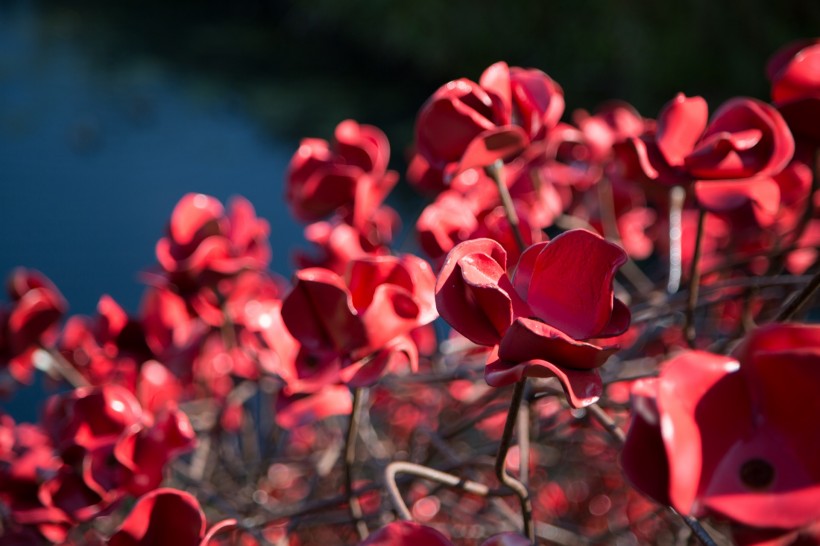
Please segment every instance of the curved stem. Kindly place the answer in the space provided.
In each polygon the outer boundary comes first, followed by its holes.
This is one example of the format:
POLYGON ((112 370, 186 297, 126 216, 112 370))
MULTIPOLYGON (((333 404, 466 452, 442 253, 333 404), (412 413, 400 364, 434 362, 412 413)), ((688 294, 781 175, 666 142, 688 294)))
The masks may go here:
POLYGON ((484 484, 464 479, 454 475, 417 464, 403 461, 396 461, 389 464, 385 470, 385 482, 389 495, 399 517, 404 520, 412 520, 412 515, 402 497, 398 487, 396 478, 397 474, 409 474, 445 485, 461 489, 466 492, 485 497, 497 494, 484 484))
POLYGON ((504 180, 502 171, 503 165, 502 161, 498 161, 492 165, 485 167, 485 171, 494 181, 498 190, 503 208, 511 229, 518 245, 521 251, 525 250, 527 246, 524 240, 520 227, 520 223, 511 198, 509 191, 504 180))
POLYGON ((348 499, 349 512, 360 538, 364 539, 368 537, 369 531, 366 522, 362 519, 363 513, 359 500, 353 491, 353 467, 356 457, 356 441, 358 434, 359 422, 365 399, 365 388, 354 388, 353 393, 353 405, 350 417, 346 438, 344 458, 345 494, 348 499))
POLYGON ((515 383, 510 405, 495 462, 495 474, 500 483, 514 492, 519 499, 522 513, 524 533, 534 545, 535 541, 534 528, 532 518, 532 504, 527 487, 522 482, 506 473, 506 459, 509 450, 513 432, 521 404, 526 383, 526 377, 515 383))
POLYGON ((684 334, 687 342, 690 348, 695 348, 696 329, 694 322, 694 316, 695 308, 697 303, 700 280, 700 270, 698 266, 700 260, 705 222, 705 217, 706 213, 702 208, 699 212, 694 252, 690 270, 689 291, 685 316, 685 321, 684 334))
POLYGON ((620 445, 624 444, 626 436, 624 432, 610 416, 597 404, 592 404, 586 407, 586 408, 589 413, 616 441, 620 445))
POLYGON ((530 451, 530 408, 529 401, 526 397, 520 405, 519 411, 517 416, 519 455, 519 474, 521 483, 527 487, 529 479, 530 451))

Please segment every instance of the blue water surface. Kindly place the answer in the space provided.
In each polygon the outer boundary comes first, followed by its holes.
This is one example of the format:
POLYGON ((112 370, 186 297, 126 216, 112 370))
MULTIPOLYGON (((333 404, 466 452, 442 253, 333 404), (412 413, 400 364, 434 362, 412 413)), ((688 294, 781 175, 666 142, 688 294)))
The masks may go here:
MULTIPOLYGON (((177 200, 187 192, 207 193, 224 201, 232 195, 244 195, 271 224, 273 255, 271 269, 288 276, 290 251, 301 239, 301 227, 291 218, 281 198, 284 170, 297 142, 274 140, 246 116, 235 98, 208 94, 189 79, 184 81, 147 62, 136 60, 103 71, 91 65, 70 40, 46 29, 36 3, 26 2, 0 6, 0 273, 4 278, 16 265, 39 269, 55 282, 70 304, 70 313, 93 314, 100 295, 111 294, 127 311, 136 313, 143 288, 138 274, 155 263, 154 250, 177 200)), ((25 390, 10 401, 0 399, 0 406, 22 420, 34 419, 36 412, 25 390)))

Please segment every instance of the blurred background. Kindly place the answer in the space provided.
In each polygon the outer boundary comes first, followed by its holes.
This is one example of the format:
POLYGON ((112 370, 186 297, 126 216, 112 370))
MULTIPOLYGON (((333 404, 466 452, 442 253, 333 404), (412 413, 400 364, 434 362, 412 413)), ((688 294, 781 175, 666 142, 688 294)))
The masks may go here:
MULTIPOLYGON (((273 269, 286 276, 290 274, 290 252, 301 241, 301 227, 291 218, 282 201, 282 180, 288 161, 303 136, 330 138, 335 125, 346 117, 381 126, 393 146, 393 167, 403 172, 415 115, 424 100, 441 84, 461 76, 475 79, 494 61, 543 69, 564 87, 567 105, 566 121, 575 108, 593 109, 609 97, 629 101, 650 118, 678 91, 705 96, 713 108, 731 95, 769 97, 764 67, 768 56, 788 41, 817 35, 820 26, 820 2, 758 0, 659 2, 655 0, 487 2, 468 0, 389 2, 382 0, 122 0, 26 1, 0 0, 0 272, 4 277, 16 265, 38 268, 55 281, 70 303, 72 313, 92 314, 100 294, 109 293, 129 311, 136 311, 142 289, 138 273, 154 264, 154 247, 176 202, 187 192, 209 193, 223 200, 236 193, 246 196, 272 225, 273 269)), ((408 226, 423 203, 411 190, 400 186, 389 201, 406 215, 408 226)))

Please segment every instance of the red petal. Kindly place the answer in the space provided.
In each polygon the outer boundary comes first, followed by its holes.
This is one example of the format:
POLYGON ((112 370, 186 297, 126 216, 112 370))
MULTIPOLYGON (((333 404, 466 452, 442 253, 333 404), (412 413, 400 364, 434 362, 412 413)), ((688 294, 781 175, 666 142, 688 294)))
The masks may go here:
POLYGON ((523 300, 528 297, 529 288, 532 283, 536 263, 539 255, 549 242, 542 242, 531 245, 523 252, 520 257, 513 276, 512 282, 516 291, 523 300))
POLYGON ((817 97, 820 86, 820 41, 816 40, 802 41, 787 47, 771 59, 768 69, 770 78, 772 82, 772 100, 776 103, 781 103, 810 96, 817 97))
POLYGON ((444 535, 432 528, 412 522, 406 521, 396 521, 388 524, 372 534, 365 540, 358 545, 361 546, 418 546, 423 544, 425 546, 454 546, 444 535))
POLYGON ((342 381, 351 388, 368 387, 373 385, 385 374, 405 366, 415 372, 418 368, 418 349, 411 338, 407 336, 401 336, 394 339, 382 349, 343 368, 339 374, 342 381))
POLYGON ((700 181, 695 183, 695 194, 700 205, 706 210, 717 214, 731 212, 745 205, 750 206, 757 222, 760 227, 768 227, 773 223, 780 208, 780 188, 776 181, 768 176, 743 180, 717 181, 700 181))
POLYGON ((570 404, 576 408, 581 408, 589 405, 597 401, 603 392, 602 381, 597 371, 578 370, 560 367, 544 360, 532 360, 524 362, 508 362, 498 358, 498 352, 497 348, 490 353, 485 370, 485 382, 494 387, 505 386, 516 382, 525 377, 556 377, 561 383, 570 404))
POLYGON ((587 339, 600 336, 610 322, 613 311, 613 282, 616 271, 627 259, 625 252, 619 247, 586 230, 571 230, 560 235, 547 244, 537 258, 532 280, 529 287, 527 301, 538 318, 576 339, 587 339))
POLYGON ((670 165, 675 166, 681 166, 685 157, 691 153, 696 143, 706 128, 708 119, 708 105, 702 97, 686 97, 683 93, 679 93, 674 99, 665 105, 658 117, 656 135, 657 146, 670 165))
POLYGON ((739 363, 730 357, 697 351, 688 351, 667 362, 661 374, 657 402, 661 418, 661 432, 666 448, 670 475, 669 494, 672 505, 684 514, 702 515, 702 507, 696 503, 702 483, 710 478, 722 458, 737 436, 751 425, 749 400, 742 378, 736 372, 739 368, 739 363))
POLYGON ((632 391, 633 416, 621 454, 621 465, 627 477, 638 490, 664 505, 670 504, 669 495, 669 468, 665 448, 661 434, 660 419, 656 402, 658 379, 638 380, 633 386, 632 391))
POLYGON ((434 94, 422 108, 416 125, 417 143, 419 150, 431 163, 433 167, 443 168, 445 163, 459 161, 466 148, 477 135, 486 130, 491 129, 496 125, 492 119, 492 100, 488 94, 475 83, 466 79, 459 79, 445 84, 434 94))
POLYGON ((199 546, 206 529, 205 517, 196 499, 188 493, 168 488, 162 488, 151 492, 141 497, 117 531, 109 540, 108 546, 147 546, 159 544, 172 544, 176 546, 199 546))
POLYGON ((284 322, 291 334, 308 350, 333 349, 344 352, 365 344, 367 338, 364 327, 356 313, 344 282, 341 277, 331 271, 319 268, 311 268, 298 271, 295 276, 296 282, 293 288, 283 301, 281 313, 284 322))
POLYGON ((500 61, 488 67, 482 74, 479 80, 480 86, 496 96, 500 105, 501 111, 508 113, 507 115, 512 112, 512 89, 510 81, 510 69, 506 62, 500 61))
POLYGON ((331 416, 340 415, 349 415, 352 410, 352 397, 349 389, 342 385, 329 385, 320 391, 306 395, 285 396, 281 391, 277 400, 275 419, 278 426, 289 430, 301 426, 313 423, 331 416))
POLYGON ((353 306, 358 312, 362 312, 372 303, 376 288, 383 284, 388 283, 404 288, 407 292, 412 293, 414 288, 412 279, 409 273, 395 256, 366 256, 351 262, 345 275, 353 306))
POLYGON ((631 313, 629 309, 623 302, 616 298, 613 298, 613 310, 609 322, 603 330, 598 335, 599 338, 615 337, 624 333, 629 329, 631 321, 631 313))
POLYGON ((517 318, 507 331, 499 345, 499 357, 505 361, 516 362, 522 362, 535 359, 548 360, 558 367, 581 370, 590 370, 600 367, 618 348, 617 346, 603 347, 575 340, 559 330, 539 321, 525 318, 517 318))
POLYGON ((224 209, 220 201, 208 195, 189 193, 182 198, 175 207, 172 213, 169 229, 171 237, 176 244, 183 245, 191 243, 198 232, 212 222, 219 222, 224 216, 224 209))
POLYGON ((472 168, 480 168, 492 165, 498 161, 507 161, 518 155, 527 147, 529 140, 525 132, 519 126, 503 126, 484 131, 475 137, 466 148, 457 169, 453 174, 456 175, 472 168))
POLYGON ((493 345, 497 343, 513 320, 513 305, 526 306, 514 292, 506 273, 506 253, 501 245, 490 239, 474 239, 459 244, 449 253, 439 275, 436 287, 436 305, 441 316, 455 329, 467 338, 480 345, 493 345))
POLYGON ((360 315, 367 337, 366 347, 368 352, 382 348, 388 342, 397 336, 407 334, 416 327, 421 326, 419 319, 419 308, 409 292, 401 287, 389 284, 382 284, 376 288, 371 305, 360 315))

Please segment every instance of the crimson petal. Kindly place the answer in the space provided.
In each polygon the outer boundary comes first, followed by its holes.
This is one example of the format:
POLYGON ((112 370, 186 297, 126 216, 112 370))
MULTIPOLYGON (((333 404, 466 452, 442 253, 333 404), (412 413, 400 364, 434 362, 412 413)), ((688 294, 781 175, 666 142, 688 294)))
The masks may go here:
POLYGON ((145 546, 161 544, 172 544, 176 546, 198 546, 205 532, 206 526, 205 517, 196 499, 186 492, 168 488, 162 488, 143 495, 138 501, 118 530, 109 540, 108 546, 145 546))
POLYGON ((680 92, 673 100, 666 104, 658 117, 656 136, 657 147, 671 166, 682 166, 685 157, 690 154, 707 125, 708 117, 708 107, 706 102, 701 96, 687 97, 680 92))
POLYGON ((538 256, 534 269, 534 278, 529 288, 527 301, 538 318, 576 339, 587 339, 600 336, 610 322, 613 311, 613 281, 617 269, 627 261, 626 253, 618 246, 589 231, 579 229, 566 232, 553 239, 538 256))
POLYGON ((490 354, 485 369, 485 380, 490 386, 500 387, 515 383, 525 377, 556 377, 560 382, 570 404, 576 408, 581 408, 589 405, 597 401, 603 392, 602 380, 596 370, 580 370, 563 368, 544 360, 533 360, 522 362, 505 361, 498 358, 498 351, 496 347, 490 354))
POLYGON ((503 126, 484 131, 475 137, 466 148, 458 167, 453 174, 456 175, 472 168, 480 168, 492 165, 498 161, 506 161, 513 158, 522 152, 527 146, 529 140, 524 130, 516 126, 503 126))

